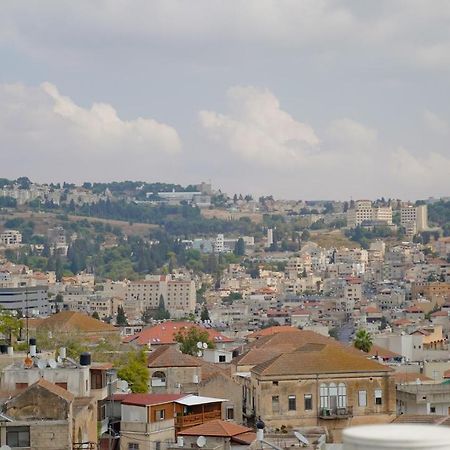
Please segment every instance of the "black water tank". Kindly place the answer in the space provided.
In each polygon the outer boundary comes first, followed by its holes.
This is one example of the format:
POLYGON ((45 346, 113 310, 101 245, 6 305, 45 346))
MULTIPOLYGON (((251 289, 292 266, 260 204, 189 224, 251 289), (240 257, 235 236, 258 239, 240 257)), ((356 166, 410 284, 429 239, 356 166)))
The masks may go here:
POLYGON ((85 353, 81 353, 80 358, 80 365, 83 366, 89 366, 91 363, 91 354, 87 352, 83 352, 85 353))
POLYGON ((2 354, 6 354, 8 350, 8 345, 4 344, 0 344, 0 353, 2 354))
POLYGON ((30 338, 29 341, 29 345, 32 346, 34 345, 35 347, 37 342, 36 339, 37 338, 30 338))

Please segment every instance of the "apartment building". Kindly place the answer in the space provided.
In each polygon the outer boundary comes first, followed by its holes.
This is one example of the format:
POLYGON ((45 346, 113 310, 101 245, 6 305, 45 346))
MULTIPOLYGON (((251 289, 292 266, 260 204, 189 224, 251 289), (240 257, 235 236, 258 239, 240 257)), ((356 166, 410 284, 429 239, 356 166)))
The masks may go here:
POLYGON ((4 232, 0 233, 0 244, 1 244, 7 247, 14 247, 19 246, 22 242, 22 235, 19 231, 15 230, 5 230, 4 232))
POLYGON ((0 287, 0 306, 3 310, 11 312, 20 310, 24 316, 41 315, 46 315, 50 313, 50 306, 47 292, 49 288, 46 286, 26 286, 22 287, 0 287))
POLYGON ((407 205, 402 207, 400 211, 400 222, 402 226, 406 228, 408 234, 415 234, 428 229, 428 220, 427 205, 423 205, 415 206, 411 205, 407 205))
POLYGON ((381 222, 387 225, 392 225, 392 207, 373 207, 371 200, 357 200, 353 208, 350 208, 347 212, 347 224, 349 228, 354 228, 366 222, 381 222))
POLYGON ((129 306, 135 305, 134 311, 141 314, 148 308, 157 310, 162 295, 166 308, 172 317, 177 318, 185 316, 190 313, 195 311, 196 301, 196 292, 194 280, 177 279, 172 276, 149 276, 145 280, 141 280, 130 282, 127 288, 125 295, 124 308, 127 310, 129 306))

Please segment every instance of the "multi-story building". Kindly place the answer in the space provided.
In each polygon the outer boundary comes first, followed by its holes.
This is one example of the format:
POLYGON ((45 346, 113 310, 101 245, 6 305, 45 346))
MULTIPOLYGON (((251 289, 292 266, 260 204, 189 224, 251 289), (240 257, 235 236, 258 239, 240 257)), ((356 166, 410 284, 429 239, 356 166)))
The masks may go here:
POLYGON ((428 229, 428 224, 427 205, 423 205, 415 206, 411 205, 407 205, 402 207, 400 213, 400 224, 407 230, 407 234, 415 234, 428 229))
POLYGON ((387 225, 392 225, 392 207, 372 207, 372 202, 369 200, 359 200, 355 202, 355 206, 347 211, 347 224, 349 228, 353 228, 367 222, 385 223, 387 225))
POLYGON ((5 230, 4 232, 0 233, 0 244, 1 244, 7 247, 15 247, 21 244, 22 242, 22 235, 19 231, 15 230, 5 230))
POLYGON ((50 306, 47 292, 49 287, 45 286, 25 286, 23 287, 6 287, 0 288, 0 307, 7 311, 21 311, 23 315, 29 316, 36 315, 48 315, 50 312, 50 306))
POLYGON ((129 309, 134 311, 141 314, 147 309, 157 309, 160 303, 160 296, 164 299, 165 308, 169 311, 171 317, 183 317, 190 313, 195 311, 196 301, 196 292, 194 280, 177 279, 172 276, 161 276, 153 277, 151 276, 144 280, 130 282, 125 297, 124 306, 125 310, 129 309))

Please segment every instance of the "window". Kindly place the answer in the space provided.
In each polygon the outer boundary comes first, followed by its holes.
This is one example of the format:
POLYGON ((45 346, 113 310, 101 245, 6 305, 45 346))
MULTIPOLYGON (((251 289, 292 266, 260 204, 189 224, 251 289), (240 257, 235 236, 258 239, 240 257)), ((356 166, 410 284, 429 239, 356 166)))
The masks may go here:
POLYGON ((279 396, 272 396, 272 412, 275 413, 279 413, 279 396))
POLYGON ((367 392, 364 390, 360 390, 358 393, 358 405, 361 407, 366 407, 367 405, 367 392))
POLYGON ((165 418, 165 410, 163 409, 159 410, 156 410, 155 412, 155 416, 156 420, 164 420, 165 418))
POLYGON ((288 398, 288 410, 291 411, 295 411, 296 409, 296 396, 294 395, 289 395, 288 398))
POLYGON ((104 387, 102 371, 98 370, 91 370, 91 385, 92 389, 100 389, 104 387))
POLYGON ((377 405, 381 405, 382 403, 382 390, 380 389, 375 389, 375 404, 377 405))
POLYGON ((320 407, 323 408, 328 408, 329 402, 329 394, 328 396, 329 391, 328 386, 325 384, 321 384, 320 387, 320 407))
POLYGON ((139 444, 137 443, 128 443, 128 450, 139 450, 139 444))
POLYGON ((430 413, 432 414, 436 413, 436 407, 434 406, 430 406, 430 413))
POLYGON ((234 408, 232 407, 227 407, 226 412, 226 416, 227 420, 234 420, 234 408))
POLYGON ((160 441, 156 441, 155 444, 155 450, 160 450, 161 448, 161 443, 160 441))
POLYGON ((346 385, 343 383, 339 383, 337 386, 335 383, 325 384, 324 383, 320 385, 320 408, 336 410, 334 409, 339 408, 345 408, 347 405, 347 400, 346 385))
POLYGON ((29 427, 23 426, 25 427, 7 427, 6 436, 6 444, 12 447, 30 447, 30 434, 29 427))
POLYGON ((224 355, 219 355, 219 363, 225 363, 226 361, 226 356, 224 355))
POLYGON ((346 389, 346 385, 343 383, 339 383, 338 388, 338 399, 337 404, 338 408, 346 408, 347 404, 347 398, 346 389))
POLYGON ((305 394, 304 397, 304 407, 305 411, 311 410, 313 409, 312 400, 312 395, 310 394, 305 394))

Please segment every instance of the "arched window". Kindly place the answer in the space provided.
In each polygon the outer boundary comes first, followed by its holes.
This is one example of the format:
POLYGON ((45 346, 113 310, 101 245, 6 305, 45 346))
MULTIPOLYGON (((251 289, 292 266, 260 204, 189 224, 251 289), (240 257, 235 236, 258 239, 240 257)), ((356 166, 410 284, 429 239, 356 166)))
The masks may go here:
POLYGON ((166 374, 162 371, 157 371, 152 374, 152 378, 151 383, 153 387, 164 386, 166 386, 166 374))

